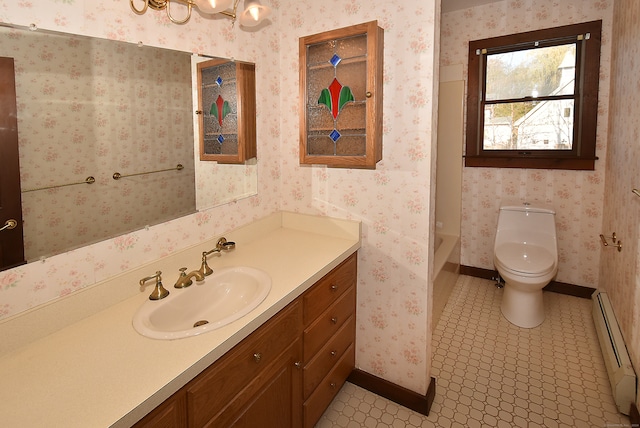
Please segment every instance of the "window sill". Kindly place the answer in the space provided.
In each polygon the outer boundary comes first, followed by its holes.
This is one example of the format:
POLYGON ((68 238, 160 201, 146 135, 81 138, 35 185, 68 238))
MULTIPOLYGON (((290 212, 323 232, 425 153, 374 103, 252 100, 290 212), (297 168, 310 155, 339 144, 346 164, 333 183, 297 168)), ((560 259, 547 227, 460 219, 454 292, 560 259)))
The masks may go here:
POLYGON ((480 156, 465 156, 465 167, 484 167, 507 168, 547 169, 580 170, 595 170, 595 162, 598 158, 577 158, 537 157, 510 157, 502 156, 498 157, 480 156))

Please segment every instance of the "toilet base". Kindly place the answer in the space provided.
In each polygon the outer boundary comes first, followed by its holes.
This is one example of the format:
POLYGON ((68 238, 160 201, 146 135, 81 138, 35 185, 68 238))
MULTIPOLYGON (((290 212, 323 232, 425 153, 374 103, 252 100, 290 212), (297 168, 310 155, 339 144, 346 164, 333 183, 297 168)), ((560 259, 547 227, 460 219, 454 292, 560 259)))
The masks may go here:
POLYGON ((523 328, 535 328, 543 322, 545 317, 543 299, 543 293, 541 288, 534 291, 522 291, 515 288, 506 283, 504 289, 501 306, 501 311, 503 315, 510 323, 523 328))

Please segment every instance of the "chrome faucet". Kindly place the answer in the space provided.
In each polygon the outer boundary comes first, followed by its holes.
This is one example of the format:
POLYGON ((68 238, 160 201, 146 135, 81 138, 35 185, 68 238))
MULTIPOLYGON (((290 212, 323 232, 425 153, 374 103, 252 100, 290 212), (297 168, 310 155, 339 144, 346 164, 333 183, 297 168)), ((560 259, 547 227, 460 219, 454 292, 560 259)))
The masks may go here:
POLYGON ((235 249, 235 242, 227 241, 225 237, 221 237, 217 242, 216 247, 210 251, 206 251, 202 253, 202 263, 199 271, 202 275, 207 276, 211 275, 214 271, 207 265, 207 256, 215 252, 220 253, 224 250, 225 251, 229 251, 235 249))
POLYGON ((140 286, 143 287, 147 281, 154 279, 156 280, 155 288, 153 292, 150 294, 149 299, 152 300, 159 300, 164 298, 169 295, 169 291, 164 288, 161 281, 162 280, 161 276, 162 272, 158 270, 155 275, 143 278, 139 282, 140 286))
POLYGON ((189 287, 193 282, 191 278, 195 278, 197 282, 198 281, 204 281, 205 277, 199 270, 195 270, 187 274, 186 271, 188 269, 185 267, 179 269, 181 273, 178 279, 174 285, 174 287, 179 289, 189 287))

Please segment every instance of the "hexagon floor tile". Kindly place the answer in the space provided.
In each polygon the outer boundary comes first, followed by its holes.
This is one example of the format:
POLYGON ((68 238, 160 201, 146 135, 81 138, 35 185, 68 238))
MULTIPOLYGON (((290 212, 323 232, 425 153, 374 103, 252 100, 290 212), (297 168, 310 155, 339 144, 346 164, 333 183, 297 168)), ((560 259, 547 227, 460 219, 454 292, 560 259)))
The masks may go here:
POLYGON ((344 427, 352 428, 413 427, 435 427, 458 428, 492 427, 599 428, 630 427, 629 418, 617 412, 592 319, 590 300, 548 292, 544 295, 546 319, 538 328, 524 329, 511 324, 500 314, 500 303, 503 290, 495 287, 493 281, 460 275, 433 335, 434 350, 431 375, 436 378, 436 396, 428 418, 347 382, 317 424, 315 428, 344 427))

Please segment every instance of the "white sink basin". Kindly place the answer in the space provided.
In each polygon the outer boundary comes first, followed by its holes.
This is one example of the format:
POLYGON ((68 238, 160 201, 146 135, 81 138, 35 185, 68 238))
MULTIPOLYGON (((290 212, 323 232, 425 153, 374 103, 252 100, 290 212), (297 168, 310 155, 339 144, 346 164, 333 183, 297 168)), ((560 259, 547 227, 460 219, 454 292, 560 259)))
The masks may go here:
POLYGON ((144 336, 157 339, 176 339, 198 335, 221 327, 241 318, 257 307, 267 296, 271 288, 271 278, 265 271, 243 266, 217 269, 201 283, 195 283, 187 288, 181 289, 165 286, 171 292, 166 298, 156 301, 149 300, 143 304, 133 317, 133 327, 144 336))

